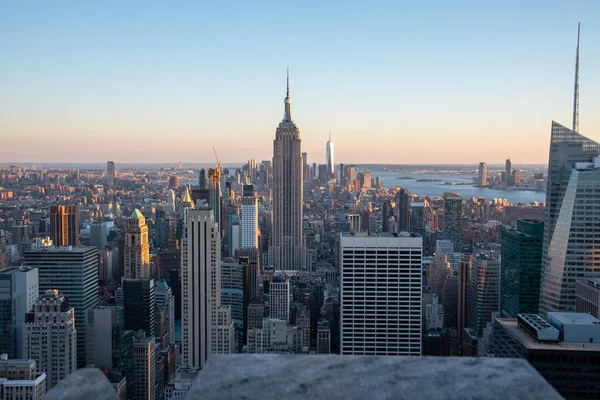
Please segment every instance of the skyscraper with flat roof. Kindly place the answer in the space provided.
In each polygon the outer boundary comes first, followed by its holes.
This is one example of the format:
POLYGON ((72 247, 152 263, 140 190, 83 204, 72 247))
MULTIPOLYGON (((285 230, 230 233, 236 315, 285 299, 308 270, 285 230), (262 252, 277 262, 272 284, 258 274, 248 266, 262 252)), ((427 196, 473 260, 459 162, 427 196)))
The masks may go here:
POLYGON ((478 176, 479 186, 484 187, 488 185, 487 180, 487 166, 485 162, 480 162, 479 165, 479 169, 478 176))
POLYGON ((79 246, 79 219, 77 205, 69 205, 67 206, 52 206, 50 212, 50 234, 55 246, 79 246))
POLYGON ((276 136, 274 140, 273 167, 273 203, 271 244, 269 250, 269 259, 276 269, 303 269, 306 265, 306 251, 303 238, 303 211, 302 207, 303 201, 303 180, 302 167, 303 163, 301 145, 300 131, 292 119, 291 114, 291 104, 288 74, 286 97, 284 101, 285 107, 284 116, 276 131, 276 136))
POLYGON ((600 220, 597 216, 600 212, 600 144, 589 139, 553 121, 552 124, 547 185, 547 215, 544 228, 543 263, 541 277, 540 313, 544 314, 551 311, 575 311, 575 291, 576 279, 592 279, 600 277, 600 233, 599 228, 600 220))
POLYGON ((254 185, 244 185, 243 187, 241 211, 241 248, 258 248, 258 200, 255 194, 254 185))
POLYGON ((106 178, 107 187, 111 188, 114 186, 115 182, 115 163, 112 161, 107 161, 107 165, 106 178))
POLYGON ((455 251, 459 251, 462 247, 463 243, 462 234, 462 197, 455 193, 450 193, 446 192, 443 197, 444 203, 444 220, 443 235, 444 239, 452 241, 455 251))
POLYGON ((47 290, 57 290, 69 299, 69 305, 75 309, 75 327, 77 331, 77 364, 79 368, 86 366, 86 316, 88 310, 98 305, 98 251, 95 247, 75 246, 58 247, 52 246, 25 252, 24 259, 24 265, 37 268, 39 276, 39 290, 41 295, 47 290))
POLYGON ((422 238, 415 234, 381 234, 377 236, 344 234, 340 237, 341 277, 340 307, 341 331, 341 354, 362 355, 421 355, 422 302, 422 238))

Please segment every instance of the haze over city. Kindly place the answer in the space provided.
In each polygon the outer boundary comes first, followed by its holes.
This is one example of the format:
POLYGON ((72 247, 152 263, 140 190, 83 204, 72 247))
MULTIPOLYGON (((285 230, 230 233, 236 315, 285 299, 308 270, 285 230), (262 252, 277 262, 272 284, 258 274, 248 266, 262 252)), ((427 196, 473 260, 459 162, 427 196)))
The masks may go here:
POLYGON ((0 160, 7 162, 102 162, 108 158, 121 162, 212 162, 212 147, 219 149, 223 163, 271 158, 275 122, 281 118, 286 68, 290 67, 292 109, 311 162, 322 162, 329 130, 336 144, 336 161, 360 163, 502 163, 507 155, 518 163, 548 163, 550 120, 570 125, 577 21, 582 23, 580 82, 581 133, 593 139, 599 136, 600 81, 592 74, 600 70, 599 39, 600 4, 596 1, 564 2, 556 1, 504 2, 500 4, 437 1, 420 4, 390 2, 366 3, 276 2, 231 4, 118 2, 1 3, 0 77, 4 89, 0 94, 0 160))

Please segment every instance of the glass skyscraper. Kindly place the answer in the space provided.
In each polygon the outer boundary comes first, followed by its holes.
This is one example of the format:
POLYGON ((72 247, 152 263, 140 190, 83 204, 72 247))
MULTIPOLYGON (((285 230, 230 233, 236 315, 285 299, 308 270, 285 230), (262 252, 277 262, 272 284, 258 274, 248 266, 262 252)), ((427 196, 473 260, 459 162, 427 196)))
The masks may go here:
POLYGON ((502 234, 501 281, 500 305, 501 317, 506 318, 517 318, 517 314, 524 313, 538 314, 539 309, 540 276, 542 261, 543 237, 544 222, 533 220, 517 220, 517 230, 505 230, 502 234))
POLYGON ((544 314, 550 311, 575 311, 575 279, 600 278, 600 157, 600 144, 593 141, 553 121, 552 126, 549 159, 547 193, 547 215, 544 234, 543 263, 541 278, 540 312, 544 314))

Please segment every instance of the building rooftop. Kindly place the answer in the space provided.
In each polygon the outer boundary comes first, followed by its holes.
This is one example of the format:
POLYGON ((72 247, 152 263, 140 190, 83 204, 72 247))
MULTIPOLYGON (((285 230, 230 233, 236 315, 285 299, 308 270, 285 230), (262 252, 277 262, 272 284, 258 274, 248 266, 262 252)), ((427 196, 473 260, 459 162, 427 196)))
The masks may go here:
POLYGON ((496 321, 506 329, 513 338, 522 343, 526 348, 534 350, 560 350, 583 351, 600 351, 600 343, 563 342, 547 343, 539 342, 524 331, 519 328, 517 319, 507 318, 497 318, 496 321))
POLYGON ((44 247, 32 250, 26 253, 80 253, 82 254, 91 251, 97 251, 97 247, 85 246, 47 246, 49 247, 44 247))
POLYGON ((600 320, 596 318, 590 314, 585 313, 565 312, 549 312, 548 314, 549 320, 551 316, 555 320, 563 324, 576 325, 589 325, 591 324, 596 325, 600 324, 600 320))
POLYGON ((342 232, 342 236, 347 237, 373 237, 388 238, 407 237, 418 238, 422 237, 417 233, 403 231, 398 233, 380 232, 342 232))
POLYGON ((589 280, 579 281, 583 284, 594 288, 600 290, 600 279, 596 279, 598 280, 589 280))

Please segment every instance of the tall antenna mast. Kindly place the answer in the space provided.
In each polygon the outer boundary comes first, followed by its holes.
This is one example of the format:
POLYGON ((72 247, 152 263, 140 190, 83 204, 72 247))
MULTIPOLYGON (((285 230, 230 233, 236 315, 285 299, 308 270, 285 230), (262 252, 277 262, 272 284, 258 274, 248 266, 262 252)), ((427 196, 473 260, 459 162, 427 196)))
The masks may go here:
POLYGON ((580 23, 578 23, 578 34, 576 54, 575 76, 574 89, 573 117, 573 123, 572 130, 578 133, 579 129, 579 81, 578 83, 579 77, 579 53, 580 31, 580 23))

